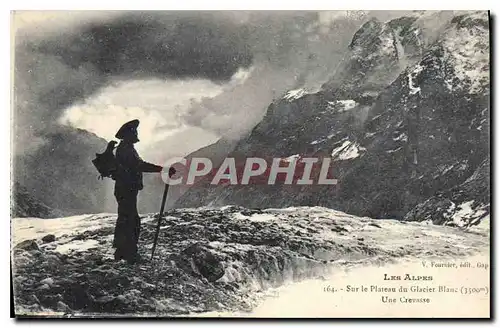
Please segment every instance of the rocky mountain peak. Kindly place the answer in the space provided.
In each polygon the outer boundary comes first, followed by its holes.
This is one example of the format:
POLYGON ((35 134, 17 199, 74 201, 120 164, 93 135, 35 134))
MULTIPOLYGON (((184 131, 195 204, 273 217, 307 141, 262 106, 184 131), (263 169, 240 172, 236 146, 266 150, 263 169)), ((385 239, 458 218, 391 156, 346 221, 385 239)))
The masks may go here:
MULTIPOLYGON (((310 93, 293 90, 282 99, 270 105, 267 114, 248 137, 238 143, 233 154, 288 157, 296 155, 325 156, 332 158, 334 175, 339 181, 338 185, 307 189, 296 186, 230 186, 211 190, 209 186, 192 187, 176 206, 187 206, 238 204, 250 207, 289 206, 293 204, 326 206, 361 216, 401 219, 416 206, 440 193, 460 194, 460 202, 476 201, 472 209, 482 209, 481 218, 489 212, 489 200, 477 193, 490 190, 484 179, 474 179, 481 188, 475 189, 464 183, 489 157, 489 35, 486 22, 488 13, 461 13, 450 18, 449 13, 416 13, 384 23, 376 20, 367 21, 354 35, 342 66, 320 92, 310 93)), ((445 219, 435 221, 446 224, 461 208, 460 204, 452 208, 445 219)), ((440 202, 428 202, 434 206, 440 202)))
POLYGON ((382 30, 384 24, 375 18, 372 18, 362 25, 359 30, 355 33, 348 48, 352 50, 366 47, 366 45, 376 44, 378 36, 382 30))
POLYGON ((57 213, 51 208, 46 205, 39 200, 34 197, 29 191, 18 183, 14 183, 12 187, 12 194, 11 217, 30 217, 47 218, 52 216, 57 213))
POLYGON ((447 69, 454 71, 446 79, 446 86, 451 91, 460 91, 467 92, 471 94, 477 94, 485 92, 489 92, 489 29, 488 12, 476 12, 474 13, 461 15, 452 19, 452 24, 445 33, 442 40, 439 45, 443 50, 443 58, 447 69))
POLYGON ((374 18, 364 23, 354 35, 339 69, 335 73, 330 80, 323 86, 323 90, 332 90, 334 94, 339 94, 348 99, 355 97, 352 91, 360 91, 365 94, 377 95, 386 85, 395 79, 398 75, 409 63, 414 62, 420 58, 426 41, 422 40, 420 22, 418 16, 414 15, 394 19, 384 23, 374 18))

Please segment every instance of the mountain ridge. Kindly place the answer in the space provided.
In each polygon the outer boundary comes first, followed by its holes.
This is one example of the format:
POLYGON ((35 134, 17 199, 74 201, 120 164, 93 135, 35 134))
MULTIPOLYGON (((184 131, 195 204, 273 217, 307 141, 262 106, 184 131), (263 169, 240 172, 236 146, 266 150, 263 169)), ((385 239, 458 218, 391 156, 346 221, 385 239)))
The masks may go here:
MULTIPOLYGON (((437 38, 428 44, 424 50, 414 49, 409 56, 418 57, 402 69, 398 67, 395 53, 398 47, 394 45, 389 52, 380 41, 381 36, 387 35, 383 28, 391 23, 368 22, 354 36, 351 48, 362 47, 352 53, 346 63, 332 79, 341 82, 326 84, 323 90, 313 94, 295 91, 270 105, 264 118, 246 139, 242 139, 228 157, 247 156, 265 156, 288 157, 292 155, 334 156, 334 174, 340 181, 336 187, 322 186, 311 188, 300 186, 209 186, 206 182, 189 190, 178 202, 177 207, 194 207, 204 205, 244 205, 249 207, 288 206, 293 204, 326 206, 357 215, 385 218, 403 218, 414 206, 439 192, 463 183, 489 154, 489 36, 487 11, 457 15, 450 19, 437 38), (384 88, 370 82, 371 73, 375 77, 386 65, 390 74, 397 73, 397 78, 384 88), (356 67, 366 67, 358 76, 351 73, 356 67), (353 151, 359 154, 354 159, 346 155, 353 151)), ((419 28, 411 25, 419 20, 403 20, 408 35, 419 28)))

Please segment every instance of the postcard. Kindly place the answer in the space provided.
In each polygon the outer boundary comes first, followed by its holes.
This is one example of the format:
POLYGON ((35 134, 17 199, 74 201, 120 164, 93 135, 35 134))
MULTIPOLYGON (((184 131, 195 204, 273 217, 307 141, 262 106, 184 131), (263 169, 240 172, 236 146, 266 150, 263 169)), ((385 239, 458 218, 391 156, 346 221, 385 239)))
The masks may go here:
POLYGON ((11 270, 15 313, 17 318, 351 318, 491 318, 490 155, 490 13, 486 11, 12 11, 12 121, 11 270))

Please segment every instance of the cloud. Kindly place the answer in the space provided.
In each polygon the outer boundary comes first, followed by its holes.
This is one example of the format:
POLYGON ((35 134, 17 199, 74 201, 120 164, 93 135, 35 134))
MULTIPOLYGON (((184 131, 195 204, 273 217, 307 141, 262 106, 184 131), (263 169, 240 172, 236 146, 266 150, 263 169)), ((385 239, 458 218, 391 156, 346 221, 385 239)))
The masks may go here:
POLYGON ((283 96, 286 91, 300 87, 315 91, 319 90, 320 86, 330 78, 336 66, 344 56, 353 34, 367 15, 349 15, 344 12, 339 13, 315 12, 266 13, 256 12, 249 15, 246 22, 249 26, 249 47, 253 54, 252 72, 245 81, 214 97, 206 97, 200 101, 195 102, 188 112, 182 115, 187 124, 196 125, 230 139, 238 139, 254 127, 262 118, 271 102, 283 96))
POLYGON ((221 17, 216 17, 211 13, 187 14, 160 14, 153 12, 127 13, 103 24, 99 23, 92 24, 65 38, 48 39, 38 43, 35 48, 38 52, 59 56, 64 63, 75 68, 85 63, 94 65, 101 74, 117 76, 139 76, 170 78, 191 77, 222 81, 228 80, 241 67, 249 67, 253 58, 245 43, 246 33, 241 26, 221 17))
POLYGON ((44 142, 43 134, 59 121, 68 107, 84 102, 98 91, 116 81, 158 79, 205 79, 217 84, 230 82, 233 75, 243 67, 249 67, 252 57, 244 40, 246 31, 236 22, 213 13, 165 13, 147 12, 119 14, 115 12, 105 14, 97 12, 94 18, 89 13, 77 14, 73 12, 39 13, 44 19, 36 20, 37 14, 32 13, 16 14, 17 24, 14 84, 15 109, 14 114, 14 137, 16 153, 22 154, 44 142))
POLYGON ((154 120, 170 124, 149 124, 153 130, 149 137, 167 135, 164 130, 186 125, 204 130, 209 134, 237 139, 259 122, 269 104, 289 89, 297 87, 316 89, 327 80, 343 56, 353 33, 370 14, 363 12, 234 12, 70 12, 28 13, 16 16, 22 26, 16 33, 15 82, 15 142, 21 152, 34 147, 43 140, 44 131, 62 122, 92 130, 91 118, 109 121, 109 132, 115 128, 116 120, 138 114, 148 122, 154 120), (175 102, 169 96, 183 98, 182 102, 172 106, 175 102), (110 101, 102 105, 104 95, 110 101), (36 20, 38 14, 46 19, 36 20), (141 108, 135 112, 131 108, 141 108))
MULTIPOLYGON (((167 81, 156 79, 146 80, 121 81, 105 87, 93 96, 68 108, 58 121, 62 124, 82 128, 108 140, 114 139, 115 133, 123 123, 135 119, 139 119, 141 123, 139 127, 139 135, 141 142, 137 144, 137 148, 140 152, 144 151, 146 156, 155 155, 159 152, 178 152, 186 149, 183 144, 177 138, 177 143, 165 143, 164 140, 175 135, 181 131, 190 130, 198 135, 205 142, 213 139, 213 133, 207 133, 200 135, 198 129, 187 125, 179 116, 189 109, 193 100, 208 96, 215 96, 223 92, 224 87, 206 80, 185 80, 167 81)), ((245 74, 240 72, 240 79, 245 74)))

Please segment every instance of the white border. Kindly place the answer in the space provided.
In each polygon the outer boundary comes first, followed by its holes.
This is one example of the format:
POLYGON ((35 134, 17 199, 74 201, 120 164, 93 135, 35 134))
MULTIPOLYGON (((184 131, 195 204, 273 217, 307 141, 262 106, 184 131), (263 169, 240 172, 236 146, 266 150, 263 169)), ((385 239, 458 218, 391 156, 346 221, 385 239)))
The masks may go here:
MULTIPOLYGON (((264 0, 257 0, 241 2, 237 1, 175 0, 165 1, 157 0, 126 2, 120 1, 87 0, 80 2, 76 2, 57 0, 19 0, 10 3, 2 2, 1 21, 3 46, 1 51, 2 55, 1 77, 2 105, 0 112, 0 134, 2 159, 0 169, 1 193, 1 218, 3 237, 1 241, 2 249, 0 262, 6 267, 2 272, 1 297, 2 312, 0 318, 9 326, 16 323, 9 318, 10 312, 10 274, 7 269, 10 258, 10 195, 10 163, 8 154, 10 153, 10 10, 152 10, 156 9, 171 10, 207 10, 284 10, 344 10, 348 9, 405 10, 413 9, 442 10, 449 9, 458 10, 489 9, 494 14, 500 15, 499 0, 449 1, 423 0, 413 1, 399 1, 380 0, 376 1, 360 0, 339 1, 299 0, 278 1, 264 0)), ((66 322, 58 324, 91 324, 98 327, 104 327, 112 323, 111 321, 85 322, 66 322)), ((432 322, 422 321, 413 324, 427 327, 444 324, 455 325, 458 322, 432 322)), ((196 323, 162 321, 156 324, 172 326, 181 326, 192 325, 196 323)), ((233 322, 201 322, 205 325, 235 324, 233 322)), ((498 15, 494 37, 494 44, 498 45, 498 15)), ((497 132, 495 142, 495 154, 499 152, 500 143, 497 132)), ((313 323, 287 321, 285 324, 308 325, 313 323)), ((494 127, 499 127, 499 113, 494 116, 494 127)), ((499 203, 498 191, 493 200, 495 210, 499 203)), ((119 322, 120 325, 135 325, 144 323, 134 322, 119 322)), ((322 322, 331 325, 341 326, 346 324, 341 322, 322 322)), ((256 322, 238 322, 242 326, 251 326, 256 322)), ((500 226, 497 222, 495 232, 496 239, 500 238, 498 232, 500 226)), ((491 106, 492 111, 498 109, 495 102, 491 106)), ((496 271, 494 271, 497 287, 499 282, 496 271)), ((53 325, 55 321, 49 321, 41 324, 53 325)), ((271 322, 259 323, 263 326, 270 326, 271 322)), ((361 325, 366 322, 356 322, 349 325, 361 325)), ((408 322, 399 322, 394 324, 408 325, 408 322)), ((387 325, 387 322, 377 322, 378 325, 387 325)), ((498 48, 493 59, 498 59, 498 48)), ((497 306, 492 311, 499 315, 497 306)), ((499 251, 494 258, 497 264, 499 251)), ((481 324, 468 322, 472 326, 481 324)), ((498 182, 498 173, 494 182, 498 182)), ((495 81, 499 83, 495 73, 495 81)), ((494 162, 498 163, 497 155, 494 162)), ((498 90, 496 86, 492 93, 498 90)))
POLYGON ((277 1, 255 0, 250 2, 244 1, 226 1, 214 0, 210 1, 202 0, 171 1, 153 0, 138 2, 88 0, 80 3, 76 2, 51 0, 47 1, 24 0, 15 2, 11 9, 24 10, 117 10, 156 10, 160 9, 177 10, 361 10, 412 10, 416 9, 437 10, 467 10, 490 9, 495 1, 456 1, 450 2, 430 0, 406 1, 381 0, 377 1, 358 0, 340 1, 316 0, 299 0, 277 1))

